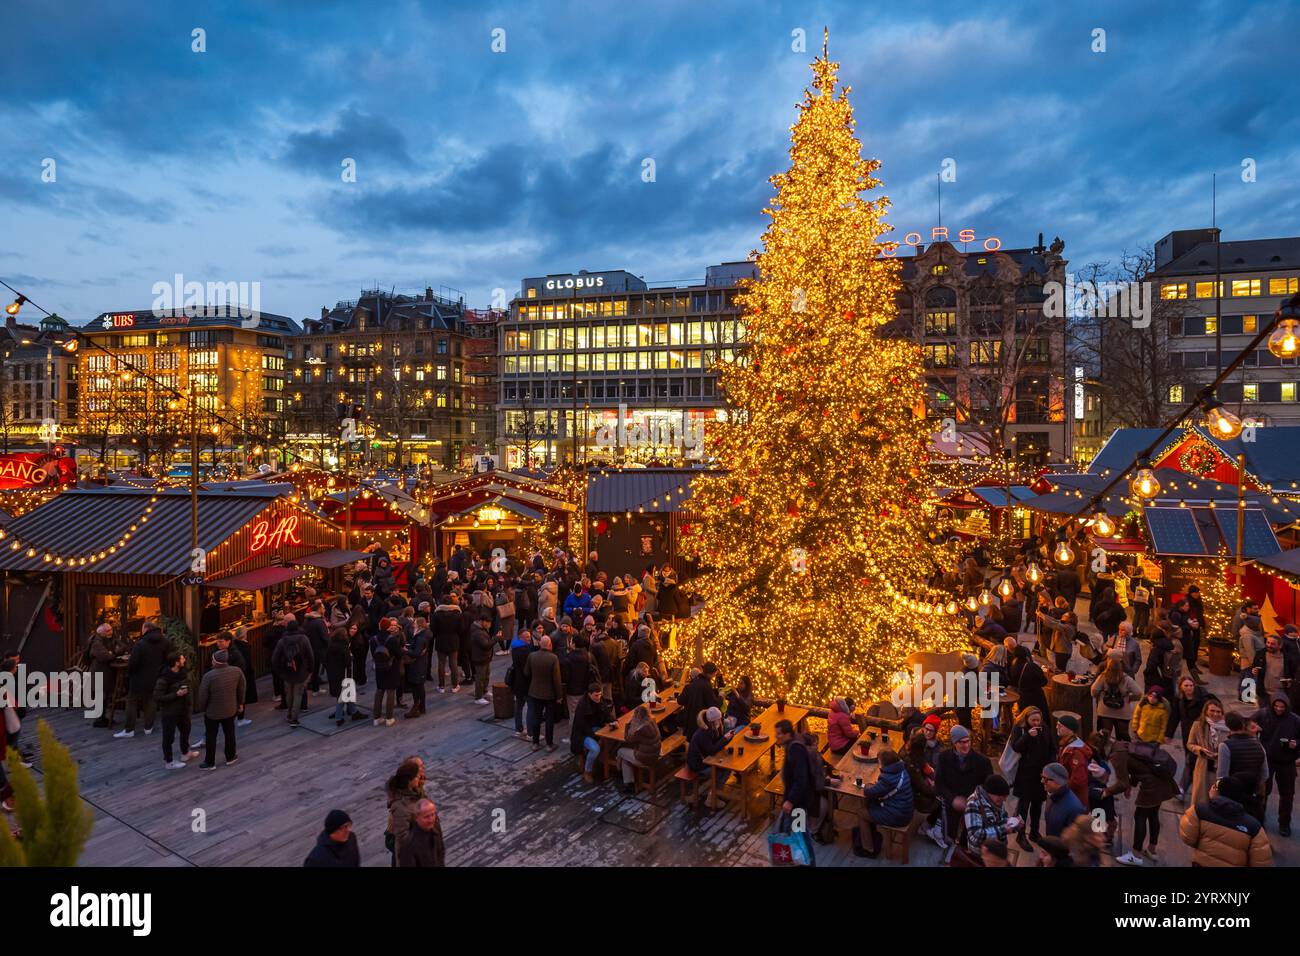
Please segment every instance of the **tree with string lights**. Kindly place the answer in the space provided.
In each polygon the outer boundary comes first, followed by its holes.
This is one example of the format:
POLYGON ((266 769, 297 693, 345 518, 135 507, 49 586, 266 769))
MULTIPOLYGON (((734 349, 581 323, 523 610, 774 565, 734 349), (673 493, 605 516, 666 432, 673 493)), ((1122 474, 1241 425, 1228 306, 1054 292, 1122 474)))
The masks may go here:
POLYGON ((813 704, 844 693, 863 698, 886 693, 910 652, 961 649, 967 637, 949 593, 929 584, 954 556, 926 539, 931 496, 926 468, 931 430, 924 413, 924 371, 920 346, 883 331, 896 314, 899 264, 890 257, 898 244, 883 241, 888 197, 863 198, 879 187, 877 159, 862 159, 847 88, 837 90, 837 69, 824 50, 792 131, 791 169, 772 178, 777 193, 766 213, 771 220, 756 258, 760 278, 747 285, 741 299, 749 346, 736 361, 721 365, 721 379, 731 412, 712 436, 723 472, 696 480, 691 509, 702 519, 686 539, 704 570, 695 583, 706 607, 686 627, 684 647, 700 639, 704 655, 730 676, 751 675, 759 691, 813 704))

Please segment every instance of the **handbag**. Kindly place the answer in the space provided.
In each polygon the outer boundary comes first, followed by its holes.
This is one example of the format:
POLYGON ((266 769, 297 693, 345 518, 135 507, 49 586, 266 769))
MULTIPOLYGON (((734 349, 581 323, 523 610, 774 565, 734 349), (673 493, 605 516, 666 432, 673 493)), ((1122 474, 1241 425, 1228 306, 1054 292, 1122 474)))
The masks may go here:
POLYGON ((998 761, 1002 774, 1009 784, 1014 783, 1021 755, 1012 748, 1009 738, 998 761))

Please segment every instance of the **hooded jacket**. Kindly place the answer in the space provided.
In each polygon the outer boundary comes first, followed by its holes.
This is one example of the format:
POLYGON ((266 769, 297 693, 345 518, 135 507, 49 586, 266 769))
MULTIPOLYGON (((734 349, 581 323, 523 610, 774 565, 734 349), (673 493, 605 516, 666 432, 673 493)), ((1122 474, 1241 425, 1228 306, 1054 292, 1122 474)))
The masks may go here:
POLYGON ((360 866, 359 844, 355 833, 350 832, 346 841, 342 843, 332 840, 328 832, 322 832, 318 837, 315 845, 304 861, 303 866, 307 868, 343 868, 360 866))
POLYGON ((829 748, 836 753, 841 753, 853 745, 859 735, 856 725, 854 725, 846 703, 843 698, 835 698, 830 705, 827 724, 829 748))
POLYGON ((454 604, 440 604, 435 608, 433 624, 434 645, 437 652, 444 655, 459 652, 461 635, 467 626, 464 619, 464 615, 459 606, 454 604))
POLYGON ((1290 703, 1285 695, 1278 695, 1269 705, 1261 709, 1255 719, 1260 727, 1260 742, 1264 745, 1269 765, 1295 764, 1300 753, 1300 746, 1293 747, 1282 741, 1300 741, 1300 716, 1291 710, 1290 703), (1287 706, 1285 712, 1280 716, 1274 713, 1273 704, 1280 700, 1287 706))
POLYGON ((1261 824, 1245 812, 1241 803, 1221 796, 1190 806, 1179 821, 1179 834, 1184 843, 1192 847, 1192 864, 1207 867, 1265 867, 1273 865, 1270 843, 1261 824))
POLYGON ((1153 744, 1162 743, 1166 736, 1165 732, 1169 721, 1170 708, 1167 702, 1162 699, 1153 705, 1145 696, 1137 705, 1132 714, 1130 725, 1130 730, 1134 738, 1140 741, 1153 744))
POLYGON ((277 644, 272 656, 272 668, 275 674, 288 684, 305 683, 314 671, 314 655, 310 642, 305 633, 295 625, 292 629, 286 631, 277 644))
POLYGON ((1060 749, 1057 759, 1066 769, 1069 775, 1068 782, 1069 787, 1084 808, 1088 805, 1088 764, 1092 759, 1092 749, 1079 738, 1075 737, 1060 749))
POLYGON ((871 822, 877 826, 896 827, 906 826, 912 819, 914 804, 910 778, 905 765, 901 759, 891 764, 881 766, 877 781, 863 790, 863 797, 870 810, 871 822))
POLYGON ((557 582, 553 580, 545 580, 538 590, 537 606, 538 610, 538 616, 541 617, 544 610, 548 608, 552 611, 553 615, 557 612, 559 603, 557 582))
POLYGON ((155 627, 150 627, 144 633, 132 650, 127 669, 128 677, 128 695, 144 697, 152 694, 158 677, 163 668, 168 648, 167 642, 161 631, 155 627))

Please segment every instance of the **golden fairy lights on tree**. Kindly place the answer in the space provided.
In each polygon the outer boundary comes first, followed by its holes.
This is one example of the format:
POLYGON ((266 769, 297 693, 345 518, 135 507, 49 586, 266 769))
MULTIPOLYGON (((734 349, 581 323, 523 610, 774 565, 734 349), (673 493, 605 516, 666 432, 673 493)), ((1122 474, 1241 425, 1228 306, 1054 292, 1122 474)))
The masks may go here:
POLYGON ((716 451, 725 472, 697 480, 691 508, 703 519, 687 540, 705 570, 697 583, 706 607, 688 626, 684 647, 700 636, 705 659, 717 662, 731 680, 747 672, 761 692, 813 704, 844 693, 861 698, 886 693, 911 651, 956 649, 966 642, 950 593, 926 584, 952 556, 927 542, 924 511, 930 493, 925 468, 931 430, 925 419, 922 350, 912 342, 885 336, 883 326, 895 317, 899 263, 880 254, 897 246, 883 241, 888 197, 864 199, 861 194, 879 187, 877 160, 863 160, 846 87, 837 93, 837 66, 823 51, 792 131, 791 168, 771 180, 777 191, 757 262, 761 278, 748 285, 741 299, 749 339, 745 356, 721 368, 721 381, 731 408, 730 421, 716 429, 716 451))

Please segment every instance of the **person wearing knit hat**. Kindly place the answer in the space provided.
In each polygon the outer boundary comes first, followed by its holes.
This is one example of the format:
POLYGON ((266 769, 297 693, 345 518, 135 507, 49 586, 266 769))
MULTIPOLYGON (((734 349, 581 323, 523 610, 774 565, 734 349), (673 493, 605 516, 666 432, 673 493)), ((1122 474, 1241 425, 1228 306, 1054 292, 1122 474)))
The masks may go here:
POLYGON ((1071 714, 1065 714, 1057 719, 1058 725, 1066 728, 1077 737, 1081 729, 1078 719, 1071 714))
POLYGON ((942 722, 940 717, 936 714, 930 714, 923 721, 922 726, 932 728, 936 734, 942 722))
POLYGON ((987 841, 1005 842, 1009 834, 1017 831, 1022 824, 1019 818, 1009 816, 1005 808, 1005 802, 1010 790, 1006 779, 997 774, 990 774, 973 791, 966 802, 964 812, 966 831, 966 849, 973 854, 979 854, 982 845, 987 841))
POLYGON ((970 736, 970 732, 964 727, 960 725, 956 725, 951 728, 950 735, 950 739, 954 746, 960 742, 969 740, 970 736))
POLYGON ((950 731, 951 747, 940 752, 935 763, 935 790, 945 810, 942 819, 945 828, 941 834, 945 839, 957 833, 968 800, 993 772, 992 764, 988 758, 973 748, 970 732, 960 725, 954 725, 950 731))
POLYGON ((1062 763, 1054 762, 1046 765, 1043 769, 1041 778, 1048 795, 1044 810, 1044 823, 1047 836, 1059 837, 1066 827, 1080 815, 1086 812, 1084 806, 1069 786, 1070 772, 1062 763))
POLYGON ((360 866, 360 854, 356 835, 352 831, 352 820, 344 810, 334 809, 327 814, 323 830, 317 839, 317 843, 305 860, 303 866, 309 868, 347 868, 360 866))
POLYGON ((1080 721, 1074 714, 1064 713, 1057 719, 1058 752, 1057 761, 1065 767, 1068 777, 1068 784, 1080 805, 1086 807, 1088 803, 1088 786, 1089 776, 1088 765, 1092 760, 1092 750, 1080 737, 1080 721))

